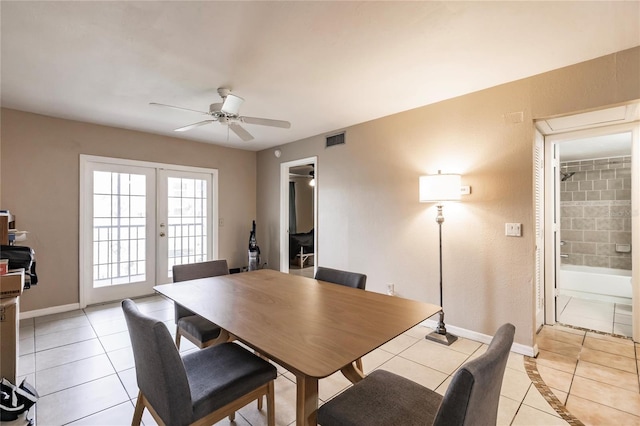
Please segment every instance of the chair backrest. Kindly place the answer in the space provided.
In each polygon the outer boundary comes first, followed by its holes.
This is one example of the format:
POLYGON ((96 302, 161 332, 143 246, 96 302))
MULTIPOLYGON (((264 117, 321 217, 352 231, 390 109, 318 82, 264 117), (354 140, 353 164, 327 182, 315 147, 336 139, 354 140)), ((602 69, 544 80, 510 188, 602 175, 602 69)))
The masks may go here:
POLYGON ((511 323, 503 325, 498 329, 485 354, 463 365, 454 375, 451 382, 444 395, 442 402, 435 419, 434 425, 495 425, 497 421, 497 415, 500 392, 509 353, 514 338, 515 328, 511 323))
POLYGON ((193 413, 190 389, 184 365, 171 335, 163 322, 140 313, 135 303, 131 299, 126 299, 121 302, 130 336, 134 357, 138 387, 166 424, 188 424, 192 422, 193 413))
MULTIPOLYGON (((230 274, 226 259, 216 260, 196 263, 176 265, 172 266, 173 283, 178 282, 210 277, 225 275, 230 274)), ((181 318, 193 315, 195 313, 174 302, 175 319, 176 323, 181 318)))
POLYGON ((173 282, 177 282, 203 278, 230 274, 226 260, 222 259, 223 260, 217 260, 195 263, 178 265, 174 265, 172 269, 173 275, 173 282))
POLYGON ((318 267, 315 275, 315 279, 360 289, 365 289, 367 276, 363 274, 357 273, 322 267, 318 267))

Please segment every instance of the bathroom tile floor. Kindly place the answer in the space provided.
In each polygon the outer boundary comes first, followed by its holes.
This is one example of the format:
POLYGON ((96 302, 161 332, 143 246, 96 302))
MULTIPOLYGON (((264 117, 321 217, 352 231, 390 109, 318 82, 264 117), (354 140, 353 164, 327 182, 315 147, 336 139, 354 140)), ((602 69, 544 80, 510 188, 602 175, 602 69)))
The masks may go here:
MULTIPOLYGON (((26 378, 40 392, 40 398, 30 415, 38 425, 130 425, 137 393, 134 363, 126 325, 118 302, 59 314, 21 320, 20 331, 19 380, 26 378)), ((541 354, 537 361, 512 352, 507 365, 500 398, 498 425, 551 425, 582 424, 563 411, 564 405, 586 424, 611 424, 611 419, 616 419, 615 424, 640 424, 640 406, 637 377, 638 361, 631 356, 640 349, 628 341, 609 340, 605 337, 556 326, 542 329, 539 339, 541 354), (597 423, 598 416, 605 416, 606 422, 597 423), (549 386, 537 383, 541 376, 549 386)), ((454 372, 465 362, 483 353, 488 345, 462 338, 449 347, 424 340, 428 328, 417 326, 364 357, 365 374, 380 367, 402 375, 444 394, 454 372)), ((295 424, 295 377, 279 366, 276 382, 276 424, 281 425, 295 424)), ((171 333, 175 332, 172 303, 159 295, 135 300, 142 311, 165 322, 171 333)), ((321 404, 347 388, 351 383, 339 373, 320 381, 319 394, 321 404)), ((235 425, 266 425, 265 413, 257 410, 255 404, 249 404, 237 413, 235 425)), ((146 426, 156 424, 146 410, 142 420, 146 426)), ((184 340, 180 350, 185 352, 197 349, 184 340)), ((224 425, 231 423, 226 419, 218 423, 224 425)))
POLYGON ((543 395, 551 394, 551 404, 559 407, 559 411, 568 413, 580 421, 576 424, 595 425, 640 425, 640 380, 639 376, 640 364, 640 345, 629 339, 608 335, 600 332, 583 330, 560 325, 543 327, 537 338, 539 354, 536 360, 531 359, 540 377, 550 392, 542 391, 543 395))
POLYGON ((618 335, 626 337, 631 337, 632 333, 632 309, 631 305, 606 302, 562 295, 557 298, 558 323, 618 335))

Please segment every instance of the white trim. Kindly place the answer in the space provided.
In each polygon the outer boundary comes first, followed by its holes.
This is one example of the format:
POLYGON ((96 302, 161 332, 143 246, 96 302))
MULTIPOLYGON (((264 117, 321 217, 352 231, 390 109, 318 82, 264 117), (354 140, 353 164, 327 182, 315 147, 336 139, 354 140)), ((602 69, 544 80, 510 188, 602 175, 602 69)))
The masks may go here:
POLYGON ((144 167, 162 169, 178 170, 181 171, 207 173, 213 173, 217 176, 217 169, 188 166, 173 164, 152 162, 135 160, 118 158, 105 157, 81 154, 80 155, 80 159, 88 162, 112 164, 122 165, 127 166, 144 167))
POLYGON ((20 312, 20 319, 26 319, 38 317, 72 311, 81 309, 79 303, 74 303, 72 304, 62 305, 41 309, 28 311, 24 312, 20 312))
MULTIPOLYGON (((493 336, 465 329, 447 324, 446 327, 448 332, 456 336, 482 343, 489 344, 493 338, 493 336)), ((511 349, 512 352, 532 357, 537 356, 538 352, 537 345, 529 346, 517 343, 513 343, 511 349)), ((428 319, 419 324, 428 328, 434 329, 437 327, 438 321, 428 319)))
POLYGON ((533 285, 535 290, 535 326, 536 330, 543 326, 545 322, 546 297, 545 292, 545 230, 545 154, 544 137, 538 129, 535 129, 534 144, 534 189, 535 227, 535 257, 533 285))

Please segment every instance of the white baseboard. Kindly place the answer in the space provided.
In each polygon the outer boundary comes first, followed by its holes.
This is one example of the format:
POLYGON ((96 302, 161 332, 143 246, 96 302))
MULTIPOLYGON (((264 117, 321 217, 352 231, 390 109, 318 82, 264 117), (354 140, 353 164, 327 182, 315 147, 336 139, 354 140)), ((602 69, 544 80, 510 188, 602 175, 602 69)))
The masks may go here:
POLYGON ((63 305, 42 309, 23 312, 19 314, 21 319, 26 319, 48 315, 77 310, 81 308, 78 302, 73 304, 63 305))
MULTIPOLYGON (((457 336, 487 344, 491 342, 493 336, 488 335, 465 329, 450 325, 446 325, 447 332, 457 336)), ((532 357, 536 355, 538 351, 537 349, 537 345, 533 347, 517 343, 513 343, 510 351, 520 354, 532 357)), ((438 322, 435 320, 426 320, 421 323, 421 325, 434 329, 437 327, 438 322)))

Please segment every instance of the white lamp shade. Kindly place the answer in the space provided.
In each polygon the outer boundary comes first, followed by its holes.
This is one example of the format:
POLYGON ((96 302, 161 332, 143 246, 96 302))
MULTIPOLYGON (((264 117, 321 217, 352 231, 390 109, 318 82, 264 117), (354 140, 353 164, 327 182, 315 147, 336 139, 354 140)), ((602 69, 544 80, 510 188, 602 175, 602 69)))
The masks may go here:
POLYGON ((461 176, 457 174, 443 174, 439 173, 436 175, 432 175, 420 176, 419 181, 419 202, 431 202, 452 201, 461 199, 461 176))

